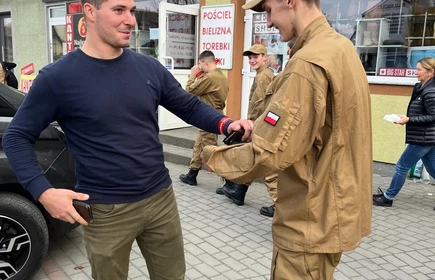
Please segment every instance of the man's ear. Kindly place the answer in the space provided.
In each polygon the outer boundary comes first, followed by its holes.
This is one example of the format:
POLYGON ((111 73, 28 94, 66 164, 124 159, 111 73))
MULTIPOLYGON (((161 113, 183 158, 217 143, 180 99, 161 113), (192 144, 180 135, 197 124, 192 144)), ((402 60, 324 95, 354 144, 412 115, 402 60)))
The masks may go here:
POLYGON ((95 12, 96 8, 92 5, 89 3, 85 3, 83 7, 83 14, 85 15, 85 19, 91 21, 95 21, 95 12))

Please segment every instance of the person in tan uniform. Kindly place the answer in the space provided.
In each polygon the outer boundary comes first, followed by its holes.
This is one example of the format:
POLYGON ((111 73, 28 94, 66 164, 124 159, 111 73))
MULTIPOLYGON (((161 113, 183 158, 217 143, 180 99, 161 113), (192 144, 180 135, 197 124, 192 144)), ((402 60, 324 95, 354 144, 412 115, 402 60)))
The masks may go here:
MULTIPOLYGON (((272 70, 267 67, 267 51, 266 47, 260 44, 254 44, 250 49, 243 52, 243 56, 248 56, 251 68, 257 72, 251 88, 249 97, 248 116, 249 120, 254 121, 263 113, 272 95, 272 92, 266 90, 274 77, 272 70)), ((217 194, 224 194, 229 198, 237 205, 243 205, 246 193, 250 184, 251 183, 242 184, 238 184, 229 180, 225 180, 223 187, 215 189, 217 194)), ((276 202, 277 193, 276 189, 277 183, 277 174, 273 174, 264 178, 264 182, 268 188, 269 194, 273 202, 276 202)), ((266 216, 273 217, 274 211, 274 205, 260 208, 260 213, 266 216)))
POLYGON ((6 84, 7 85, 5 78, 5 71, 1 65, 0 66, 0 83, 6 84))
POLYGON ((267 25, 279 29, 282 42, 297 37, 290 59, 285 68, 273 81, 269 89, 274 93, 271 100, 263 114, 255 121, 251 142, 228 146, 208 146, 204 148, 203 157, 207 168, 230 180, 241 183, 251 181, 256 178, 278 172, 278 195, 272 224, 273 248, 271 279, 331 279, 344 251, 349 251, 358 247, 362 238, 371 233, 372 200, 372 138, 370 92, 365 71, 352 43, 333 29, 321 11, 319 0, 250 0, 243 8, 267 13, 267 25))
MULTIPOLYGON (((229 89, 227 78, 216 65, 213 52, 206 50, 199 55, 199 64, 192 67, 191 72, 186 85, 186 91, 195 95, 201 100, 214 108, 222 114, 229 89)), ((197 181, 196 178, 202 166, 201 154, 205 145, 217 145, 217 135, 203 130, 199 130, 199 134, 195 142, 193 149, 193 155, 190 162, 188 174, 182 174, 178 177, 181 181, 190 185, 197 185, 197 181)))

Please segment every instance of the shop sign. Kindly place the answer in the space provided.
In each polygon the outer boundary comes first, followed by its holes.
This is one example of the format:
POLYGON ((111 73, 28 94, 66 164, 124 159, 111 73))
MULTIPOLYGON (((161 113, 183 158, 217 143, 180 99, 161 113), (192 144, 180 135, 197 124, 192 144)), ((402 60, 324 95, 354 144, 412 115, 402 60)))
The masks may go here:
POLYGON ((191 61, 194 60, 194 48, 195 44, 194 25, 193 16, 191 15, 180 13, 175 13, 168 15, 168 28, 167 37, 166 54, 169 56, 174 58, 174 68, 184 67, 188 67, 192 65, 191 61))
POLYGON ((222 69, 231 69, 232 67, 233 44, 234 28, 234 4, 227 5, 219 5, 205 6, 201 7, 200 46, 200 52, 207 50, 212 51, 215 55, 217 66, 222 69))
POLYGON ((32 63, 29 64, 21 68, 21 74, 23 74, 28 75, 33 73, 34 71, 34 64, 32 63))
POLYGON ((283 68, 283 64, 287 55, 287 45, 285 42, 281 42, 279 32, 279 30, 273 27, 268 28, 267 23, 267 13, 254 13, 253 16, 253 20, 252 27, 253 33, 252 44, 261 44, 265 46, 268 54, 267 65, 274 73, 280 72, 283 68))
POLYGON ((274 27, 269 28, 267 25, 267 14, 265 13, 257 13, 253 15, 253 33, 258 34, 279 34, 279 30, 274 27))
POLYGON ((66 14, 66 48, 68 53, 73 50, 81 47, 84 43, 86 35, 86 26, 83 14, 82 15, 81 2, 75 2, 73 3, 66 3, 67 10, 68 14, 66 14))
POLYGON ((80 1, 78 2, 76 2, 66 3, 66 14, 73 14, 82 13, 82 6, 80 1))
POLYGON ((27 75, 25 74, 21 74, 20 77, 19 90, 25 93, 28 93, 31 86, 32 86, 33 82, 36 77, 36 74, 27 75))
POLYGON ((415 77, 416 75, 416 69, 406 68, 379 68, 379 76, 399 77, 415 77))

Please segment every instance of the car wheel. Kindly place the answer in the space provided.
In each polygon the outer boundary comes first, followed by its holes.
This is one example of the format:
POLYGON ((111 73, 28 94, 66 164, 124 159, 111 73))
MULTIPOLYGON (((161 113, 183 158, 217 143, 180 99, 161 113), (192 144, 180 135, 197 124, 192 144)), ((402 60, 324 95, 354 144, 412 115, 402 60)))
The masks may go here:
POLYGON ((0 280, 14 280, 31 279, 34 274, 38 271, 48 251, 49 236, 46 222, 43 216, 37 207, 29 200, 19 195, 11 193, 1 193, 0 206, 0 280))

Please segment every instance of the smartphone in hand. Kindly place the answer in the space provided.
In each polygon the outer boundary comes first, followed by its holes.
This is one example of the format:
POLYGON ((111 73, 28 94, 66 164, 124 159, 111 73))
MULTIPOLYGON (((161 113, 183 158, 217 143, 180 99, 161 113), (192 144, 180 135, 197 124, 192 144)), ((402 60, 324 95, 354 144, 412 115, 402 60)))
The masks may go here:
POLYGON ((91 209, 90 205, 84 202, 76 200, 73 200, 73 205, 75 209, 85 221, 89 223, 92 222, 93 218, 92 207, 91 209))
POLYGON ((242 138, 245 132, 242 128, 241 130, 237 131, 233 131, 231 134, 226 137, 225 138, 223 141, 226 145, 230 145, 235 144, 244 143, 242 140, 242 138))

